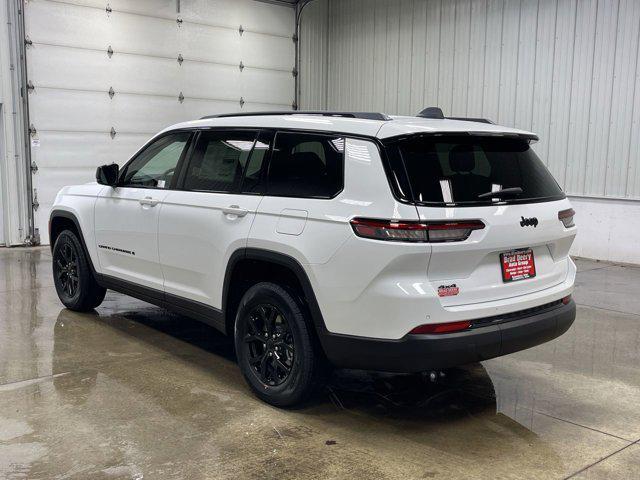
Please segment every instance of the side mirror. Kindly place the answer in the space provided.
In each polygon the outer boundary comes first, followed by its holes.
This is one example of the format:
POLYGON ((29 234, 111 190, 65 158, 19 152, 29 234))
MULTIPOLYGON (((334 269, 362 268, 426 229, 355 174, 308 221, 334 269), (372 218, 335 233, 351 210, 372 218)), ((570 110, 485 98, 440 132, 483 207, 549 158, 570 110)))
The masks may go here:
POLYGON ((119 168, 118 164, 103 165, 97 168, 96 173, 96 179, 98 184, 111 186, 114 187, 117 185, 118 180, 119 168))

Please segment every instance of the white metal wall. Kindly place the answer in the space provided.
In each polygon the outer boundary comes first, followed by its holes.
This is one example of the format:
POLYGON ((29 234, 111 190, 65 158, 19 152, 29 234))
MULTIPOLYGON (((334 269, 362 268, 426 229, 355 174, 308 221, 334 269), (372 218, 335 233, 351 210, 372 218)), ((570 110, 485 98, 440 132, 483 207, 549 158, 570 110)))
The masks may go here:
POLYGON ((31 43, 27 50, 28 77, 33 86, 29 94, 30 122, 35 130, 31 139, 32 158, 39 168, 32 178, 39 205, 36 215, 36 223, 45 244, 49 211, 56 193, 63 185, 93 181, 96 166, 113 162, 121 164, 154 133, 168 125, 214 113, 244 110, 290 109, 294 99, 294 12, 292 8, 247 0, 39 0, 29 0, 26 4, 26 34, 31 43))
POLYGON ((488 117, 498 123, 535 131, 542 138, 535 148, 568 194, 587 196, 640 199, 640 0, 315 0, 317 5, 308 6, 302 21, 301 107, 382 111, 393 114, 415 114, 426 106, 439 105, 448 115, 488 117), (317 62, 326 57, 327 80, 317 62))
POLYGON ((314 0, 303 7, 299 43, 300 67, 299 90, 301 109, 312 110, 326 109, 327 103, 328 74, 329 64, 329 0, 314 0))

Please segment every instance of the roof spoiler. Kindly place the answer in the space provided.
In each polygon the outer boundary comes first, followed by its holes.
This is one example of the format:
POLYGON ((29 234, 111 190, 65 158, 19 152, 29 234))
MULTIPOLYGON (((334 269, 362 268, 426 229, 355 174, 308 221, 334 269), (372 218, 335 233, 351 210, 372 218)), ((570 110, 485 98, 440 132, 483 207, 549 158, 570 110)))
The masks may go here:
POLYGON ((442 110, 438 107, 427 107, 418 114, 417 117, 435 119, 445 119, 465 121, 481 123, 494 124, 494 122, 488 119, 483 118, 461 117, 445 117, 442 110))

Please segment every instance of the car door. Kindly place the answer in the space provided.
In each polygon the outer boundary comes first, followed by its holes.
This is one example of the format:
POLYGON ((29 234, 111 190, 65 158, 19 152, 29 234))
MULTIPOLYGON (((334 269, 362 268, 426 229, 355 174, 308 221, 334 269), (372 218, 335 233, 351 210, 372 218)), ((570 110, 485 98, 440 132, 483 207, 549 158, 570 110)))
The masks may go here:
MULTIPOLYGON (((322 264, 327 262, 339 247, 353 233, 344 212, 353 204, 357 205, 364 200, 343 195, 345 138, 338 134, 291 131, 278 131, 275 136, 273 149, 266 175, 267 189, 250 233, 247 247, 274 250, 294 258, 304 264, 322 264)), ((370 161, 365 154, 360 147, 363 162, 370 161)))
POLYGON ((187 131, 179 131, 165 134, 155 139, 137 154, 120 172, 118 187, 103 189, 95 204, 95 237, 101 273, 117 278, 162 291, 163 287, 163 279, 158 256, 157 230, 160 205, 177 179, 176 170, 181 159, 185 154, 192 133, 187 131))
POLYGON ((177 302, 184 299, 202 303, 220 310, 222 301, 222 289, 227 261, 233 252, 245 246, 254 216, 262 197, 262 166, 269 150, 270 134, 252 130, 208 130, 200 132, 193 152, 181 173, 177 190, 169 192, 162 202, 159 223, 159 256, 164 277, 164 287, 167 300, 177 302))

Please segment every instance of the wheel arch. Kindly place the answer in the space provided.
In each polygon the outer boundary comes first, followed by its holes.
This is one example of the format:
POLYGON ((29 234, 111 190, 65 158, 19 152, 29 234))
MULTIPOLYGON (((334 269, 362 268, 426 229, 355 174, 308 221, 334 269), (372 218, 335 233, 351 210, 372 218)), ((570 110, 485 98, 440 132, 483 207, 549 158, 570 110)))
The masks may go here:
MULTIPOLYGON (((295 279, 296 285, 285 285, 297 289, 297 293, 308 309, 317 337, 321 340, 326 327, 312 285, 304 268, 297 260, 289 255, 270 250, 254 248, 242 248, 234 252, 228 261, 224 279, 222 297, 222 310, 225 316, 225 329, 227 334, 233 334, 235 317, 240 298, 246 290, 241 284, 238 290, 238 282, 243 280, 242 274, 253 267, 259 271, 244 284, 246 285, 255 284, 262 279, 263 268, 268 267, 276 278, 281 278, 285 275, 284 280, 288 283, 295 279)), ((263 280, 271 280, 268 274, 263 280)))
POLYGON ((50 247, 52 252, 57 238, 62 231, 69 228, 75 232, 86 256, 91 270, 95 278, 100 278, 94 267, 93 261, 87 247, 81 227, 77 217, 74 213, 66 210, 58 209, 53 209, 50 215, 49 222, 49 229, 50 247))

